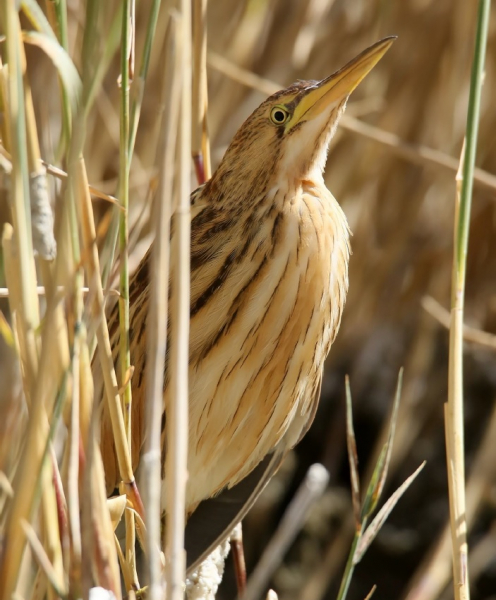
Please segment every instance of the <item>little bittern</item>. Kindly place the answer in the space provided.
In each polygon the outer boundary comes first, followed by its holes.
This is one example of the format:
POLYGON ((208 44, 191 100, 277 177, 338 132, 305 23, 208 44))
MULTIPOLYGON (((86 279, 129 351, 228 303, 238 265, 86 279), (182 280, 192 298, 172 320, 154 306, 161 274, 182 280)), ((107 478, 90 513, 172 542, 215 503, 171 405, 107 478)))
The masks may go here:
MULTIPOLYGON (((387 51, 394 38, 386 38, 367 49, 343 68, 322 81, 300 81, 265 100, 241 126, 212 178, 191 194, 191 279, 189 389, 189 436, 187 509, 190 514, 198 503, 239 482, 271 451, 286 452, 298 442, 311 423, 317 407, 324 362, 338 330, 348 288, 349 230, 344 213, 324 184, 323 175, 329 143, 351 92, 387 51)), ((146 254, 130 283, 130 351, 135 370, 132 380, 133 408, 133 462, 137 465, 144 435, 143 429, 147 317, 150 293, 150 253, 146 254)), ((108 414, 104 411, 102 423, 102 450, 109 490, 119 479, 108 414)), ((162 428, 162 458, 166 453, 165 424, 170 392, 166 360, 162 428)), ((110 319, 114 348, 118 347, 116 309, 110 319)), ((175 270, 171 266, 170 289, 174 295, 175 270)))

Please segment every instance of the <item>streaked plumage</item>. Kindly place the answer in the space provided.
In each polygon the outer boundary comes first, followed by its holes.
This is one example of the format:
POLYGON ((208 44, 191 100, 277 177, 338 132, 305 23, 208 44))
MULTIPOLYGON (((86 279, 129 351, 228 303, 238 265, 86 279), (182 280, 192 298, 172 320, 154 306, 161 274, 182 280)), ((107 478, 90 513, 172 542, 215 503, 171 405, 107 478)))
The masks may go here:
MULTIPOLYGON (((191 248, 190 415, 187 504, 190 513, 200 501, 241 480, 276 446, 283 452, 294 446, 311 423, 318 399, 324 362, 338 330, 348 287, 349 231, 343 211, 325 186, 322 175, 329 143, 349 94, 389 47, 391 40, 385 40, 368 49, 343 69, 322 82, 300 82, 270 97, 242 124, 212 179, 192 194, 191 248)), ((148 252, 131 281, 131 361, 135 368, 133 379, 133 460, 136 466, 143 438, 146 317, 149 293, 148 252)), ((104 414, 102 429, 102 448, 108 482, 111 488, 118 479, 109 421, 104 414)), ((170 397, 166 363, 164 399, 166 408, 170 397)), ((172 267, 170 285, 173 295, 175 273, 172 267)), ((110 320, 110 328, 118 320, 115 313, 110 320)), ((166 446, 164 426, 162 443, 166 446)))

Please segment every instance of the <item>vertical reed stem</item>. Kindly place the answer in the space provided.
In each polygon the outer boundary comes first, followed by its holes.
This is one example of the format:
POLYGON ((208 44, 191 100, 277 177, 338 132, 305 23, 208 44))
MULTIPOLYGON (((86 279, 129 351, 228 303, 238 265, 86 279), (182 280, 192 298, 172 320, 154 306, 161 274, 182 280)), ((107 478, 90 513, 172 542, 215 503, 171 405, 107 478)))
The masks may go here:
POLYGON ((469 600, 469 585, 465 491, 464 440, 463 407, 463 321, 467 251, 474 169, 476 152, 481 93, 489 17, 490 0, 479 0, 479 6, 475 48, 472 69, 466 133, 466 143, 463 161, 463 177, 460 183, 457 176, 457 202, 455 212, 454 260, 453 265, 448 394, 448 401, 445 407, 447 461, 450 507, 450 517, 453 552, 454 593, 456 600, 469 600))
POLYGON ((167 569, 167 595, 169 600, 182 600, 185 569, 184 538, 185 518, 185 497, 187 473, 188 413, 188 364, 189 342, 190 274, 190 178, 191 144, 191 7, 190 0, 180 0, 180 39, 179 50, 182 80, 182 92, 179 128, 179 162, 180 168, 178 188, 179 197, 175 214, 176 233, 172 251, 176 256, 174 288, 171 306, 171 400, 167 418, 167 489, 166 556, 168 560, 167 569))
POLYGON ((161 422, 163 410, 163 385, 167 338, 168 292, 170 251, 169 243, 173 188, 174 164, 180 96, 180 68, 177 49, 177 19, 172 14, 170 18, 166 56, 166 74, 163 98, 164 113, 161 140, 158 154, 160 169, 160 177, 155 206, 155 239, 152 252, 152 268, 151 291, 147 340, 147 347, 146 400, 147 404, 146 421, 147 436, 142 461, 145 476, 147 541, 149 598, 153 600, 161 600, 163 596, 160 573, 161 486, 161 422))
POLYGON ((123 407, 127 438, 129 447, 131 450, 131 384, 129 376, 130 363, 129 340, 129 280, 128 257, 128 219, 129 197, 129 62, 131 47, 130 12, 130 0, 123 0, 122 26, 121 37, 121 66, 120 83, 121 87, 120 114, 120 148, 119 197, 123 210, 119 213, 120 279, 119 314, 120 318, 120 352, 121 384, 123 388, 123 407))

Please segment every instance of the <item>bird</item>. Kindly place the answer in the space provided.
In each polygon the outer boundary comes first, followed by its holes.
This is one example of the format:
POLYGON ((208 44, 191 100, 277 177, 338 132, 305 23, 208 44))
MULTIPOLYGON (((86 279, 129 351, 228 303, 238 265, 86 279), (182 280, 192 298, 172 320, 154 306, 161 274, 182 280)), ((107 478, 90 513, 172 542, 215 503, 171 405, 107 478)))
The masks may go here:
MULTIPOLYGON (((267 98, 241 125, 212 177, 191 194, 191 293, 190 310, 188 474, 185 509, 190 516, 201 502, 241 483, 271 452, 283 457, 305 434, 316 415, 324 364, 338 331, 348 289, 348 266, 350 255, 350 230, 343 210, 325 185, 323 176, 330 142, 351 93, 387 51, 395 38, 391 36, 373 44, 336 72, 321 81, 299 81, 267 98)), ((144 435, 147 312, 150 300, 151 254, 148 250, 130 281, 130 352, 134 373, 132 377, 132 466, 137 468, 144 435)), ((104 406, 101 421, 101 446, 108 491, 120 481, 108 410, 104 406)), ((169 344, 164 371, 164 396, 162 423, 162 511, 165 507, 167 476, 165 471, 167 407, 170 401, 169 344)), ((119 344, 118 307, 109 315, 109 329, 116 360, 119 344)), ((175 294, 176 267, 171 263, 169 295, 175 294)), ((170 229, 174 237, 174 217, 170 229)))

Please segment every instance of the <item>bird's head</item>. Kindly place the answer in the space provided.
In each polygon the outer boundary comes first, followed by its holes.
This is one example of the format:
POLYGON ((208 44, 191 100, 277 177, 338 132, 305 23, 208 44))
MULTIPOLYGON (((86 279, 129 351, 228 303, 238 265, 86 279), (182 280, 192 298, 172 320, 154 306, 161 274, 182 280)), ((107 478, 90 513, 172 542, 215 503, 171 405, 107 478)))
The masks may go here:
MULTIPOLYGON (((322 81, 300 81, 272 95, 257 108, 238 130, 212 180, 213 184, 221 187, 228 186, 231 193, 238 188, 253 198, 262 189, 308 179, 314 180, 322 177, 327 155, 328 146, 350 94, 389 49, 395 37, 388 37, 369 47, 342 68, 322 81)), ((235 193, 230 196, 239 200, 241 196, 235 193)))

